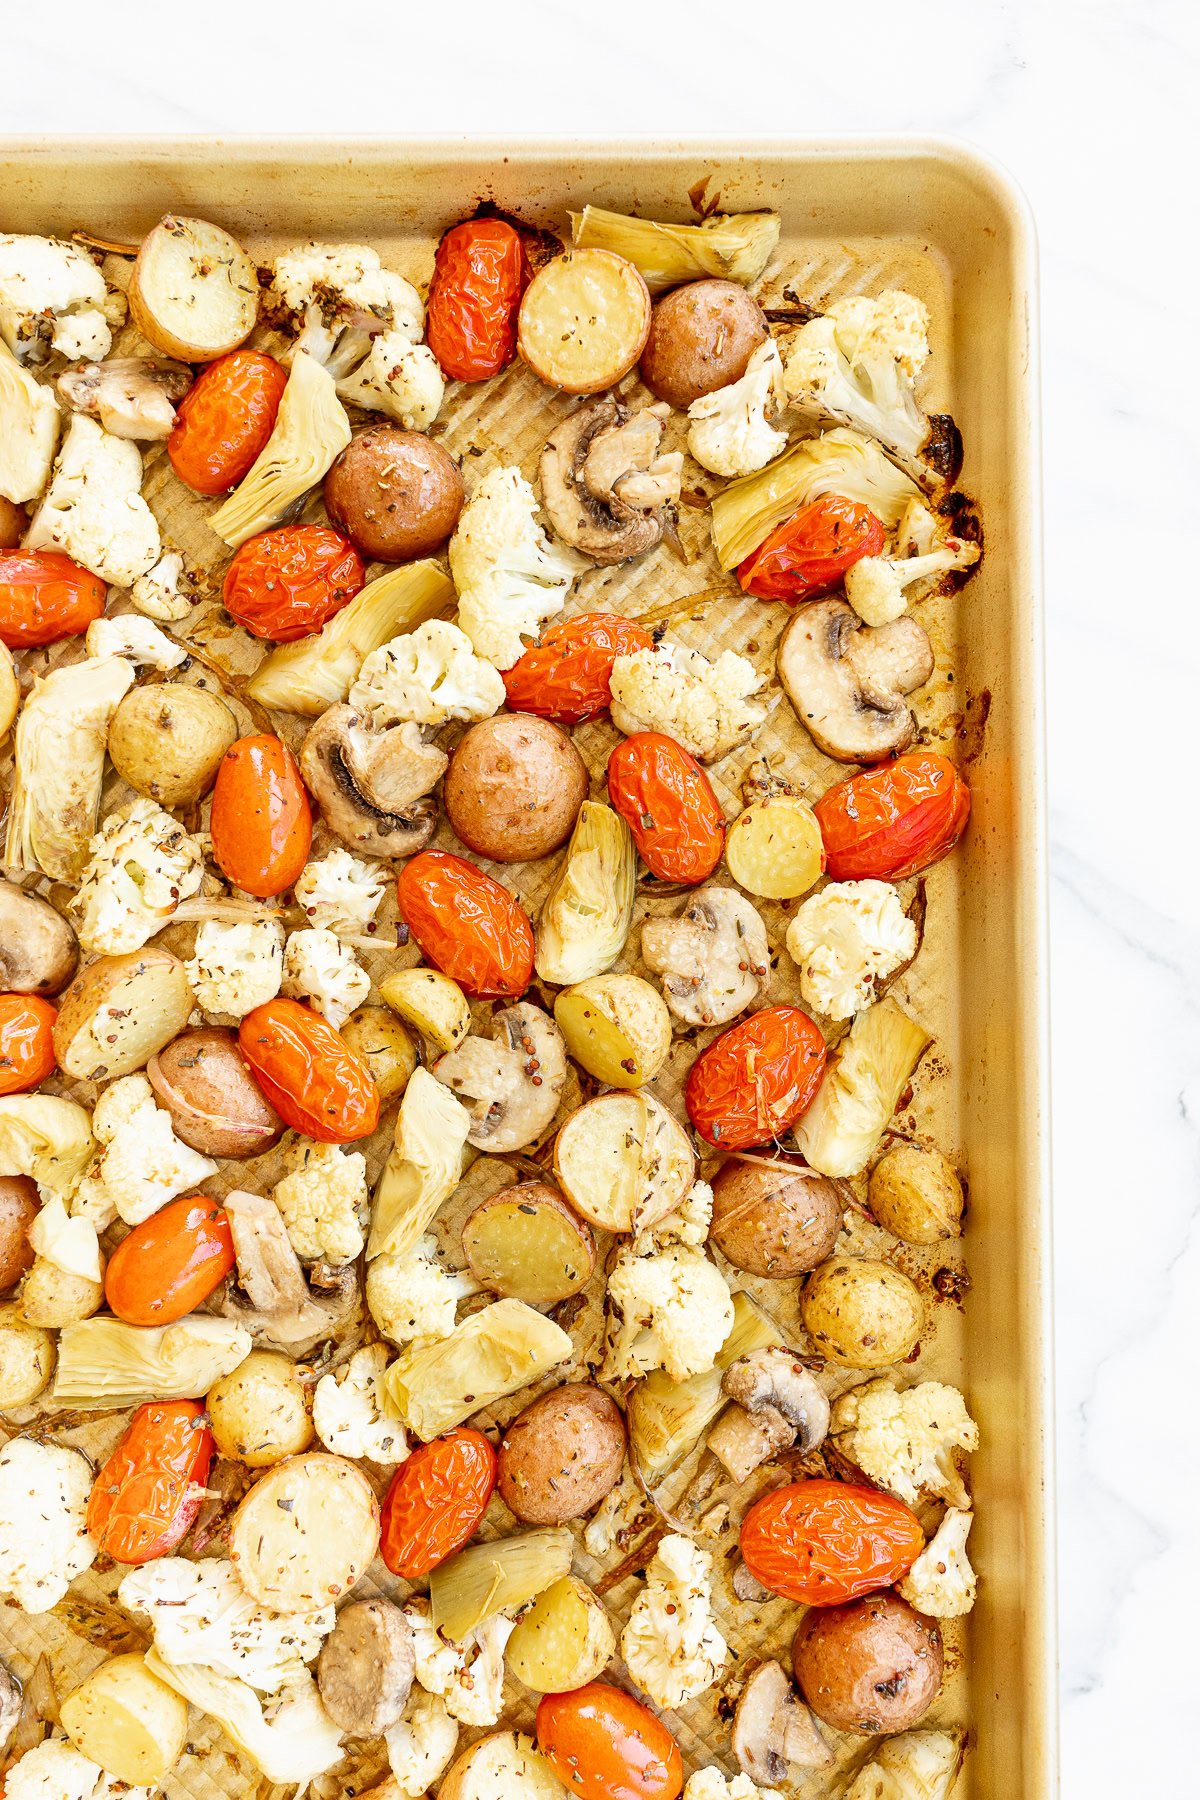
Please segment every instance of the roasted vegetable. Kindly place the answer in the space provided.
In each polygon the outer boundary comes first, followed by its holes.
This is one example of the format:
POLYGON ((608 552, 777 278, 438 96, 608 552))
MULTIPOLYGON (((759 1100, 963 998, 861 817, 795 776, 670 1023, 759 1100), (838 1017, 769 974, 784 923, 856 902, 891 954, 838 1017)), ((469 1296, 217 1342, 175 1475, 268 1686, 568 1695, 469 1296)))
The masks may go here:
POLYGON ((931 1041, 930 1034, 887 997, 857 1014, 849 1032, 831 1056, 811 1103, 795 1128, 796 1143, 810 1165, 825 1175, 844 1178, 861 1172, 880 1141, 923 1052, 931 1041))
POLYGON ((575 244, 581 248, 602 248, 622 255, 637 266, 652 294, 705 276, 724 278, 747 286, 758 279, 780 240, 781 216, 770 211, 733 214, 712 213, 698 223, 676 224, 623 215, 587 204, 581 214, 570 214, 575 244))
POLYGON ((582 803, 561 870, 543 905, 536 932, 535 969, 542 980, 566 987, 607 971, 623 950, 632 920, 635 897, 636 856, 628 824, 610 807, 587 799, 582 803))
POLYGON ((434 1626, 452 1641, 461 1642, 469 1633, 502 1610, 523 1606, 569 1572, 573 1543, 570 1532, 560 1527, 514 1534, 489 1543, 470 1546, 431 1571, 429 1588, 434 1626))
POLYGON ((558 1325, 518 1300, 505 1298, 468 1317, 448 1339, 418 1341, 390 1365, 383 1382, 385 1393, 409 1429, 426 1442, 508 1395, 532 1383, 572 1354, 571 1339, 558 1325))
POLYGON ((208 521, 213 531, 232 547, 238 547, 255 534, 279 523, 293 503, 318 484, 340 451, 350 442, 351 432, 346 412, 336 393, 333 377, 310 355, 299 351, 293 358, 290 373, 270 438, 242 482, 208 521))
POLYGON ((52 1395, 55 1402, 85 1410, 136 1405, 150 1401, 192 1397, 204 1393, 245 1358, 251 1348, 251 1336, 240 1324, 196 1314, 165 1327, 139 1328, 103 1315, 86 1319, 62 1329, 58 1364, 52 1395))
POLYGON ((19 715, 14 734, 15 773, 9 812, 5 861, 11 868, 44 872, 57 880, 78 884, 88 860, 90 842, 98 820, 107 733, 114 711, 135 677, 132 664, 115 656, 55 668, 37 680, 19 715))

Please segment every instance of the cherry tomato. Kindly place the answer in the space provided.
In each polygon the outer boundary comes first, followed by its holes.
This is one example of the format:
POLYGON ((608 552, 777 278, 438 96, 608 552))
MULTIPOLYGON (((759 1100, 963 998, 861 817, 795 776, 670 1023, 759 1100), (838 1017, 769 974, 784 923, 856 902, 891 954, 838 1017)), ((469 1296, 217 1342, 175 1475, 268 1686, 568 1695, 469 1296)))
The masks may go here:
POLYGON ((497 1455, 488 1440, 478 1431, 461 1428, 420 1447, 398 1469, 383 1501, 380 1554, 391 1573, 409 1579, 419 1579, 461 1549, 470 1540, 483 1518, 497 1479, 497 1455))
POLYGON ((527 988, 533 972, 534 938, 530 919, 521 904, 508 890, 470 862, 450 853, 434 850, 415 855, 400 872, 397 883, 399 913, 428 961, 459 983, 466 993, 478 997, 518 997, 527 988))
POLYGON ((707 1141, 729 1151, 762 1144, 786 1131, 805 1111, 815 1096, 825 1062, 826 1048, 819 1026, 803 1011, 793 1005, 771 1006, 731 1026, 702 1053, 689 1071, 685 1087, 685 1106, 694 1127, 707 1141))
POLYGON ((839 495, 827 495, 804 506, 774 530, 758 548, 737 567, 737 577, 743 591, 756 597, 798 603, 823 593, 839 584, 847 569, 863 557, 881 555, 886 539, 882 523, 866 506, 839 495))
POLYGON ((919 749, 840 782, 826 792, 814 806, 826 850, 828 876, 834 881, 873 879, 897 880, 925 869, 949 853, 965 830, 971 806, 970 790, 949 761, 938 753, 919 749))
POLYGON ((239 1028, 239 1046, 267 1099, 288 1126, 318 1141, 342 1144, 370 1135, 379 1122, 380 1093, 368 1066, 352 1051, 336 1029, 312 1009, 293 999, 278 997, 250 1011, 239 1028))
POLYGON ((725 824, 721 807, 704 770, 678 742, 662 733, 648 732, 631 735, 613 750, 606 767, 610 802, 629 827, 643 862, 661 880, 694 884, 704 881, 719 863, 724 846, 725 824))
POLYGON ((545 1695, 536 1708, 536 1743, 570 1793, 582 1800, 675 1800, 684 1785, 681 1752, 664 1723, 631 1695, 606 1683, 595 1681, 575 1691, 545 1695))
POLYGON ((259 898, 272 897, 293 886, 307 861, 312 839, 312 810, 297 764, 290 750, 278 738, 265 734, 245 737, 233 744, 220 764, 214 786, 210 818, 214 859, 231 884, 259 898))
POLYGON ((874 1488, 815 1478, 772 1490, 753 1504, 742 1521, 740 1547, 747 1569, 766 1589, 785 1598, 815 1606, 839 1604, 893 1583, 909 1569, 926 1544, 920 1521, 904 1502, 874 1488))
POLYGON ((504 675, 509 709, 529 713, 566 725, 575 725, 605 712, 610 702, 610 679, 615 658, 653 647, 653 636, 634 620, 604 612, 584 613, 549 627, 539 644, 530 647, 504 675))
POLYGON ((345 537, 327 526, 295 525, 269 530, 247 540, 236 553, 226 573, 223 589, 224 606, 234 619, 255 636, 283 644, 314 633, 343 608, 364 585, 365 567, 359 554, 345 537))
POLYGON ((22 993, 0 994, 0 1096, 26 1092, 38 1086, 56 1067, 52 1036, 58 1010, 47 1001, 39 997, 22 993))
POLYGON ((199 1195, 175 1199, 135 1227, 110 1256, 104 1279, 105 1297, 111 1313, 128 1324, 143 1326, 166 1324, 185 1316, 210 1296, 235 1266, 235 1253, 228 1217, 217 1202, 199 1195))
POLYGON ((40 647, 86 631, 88 625, 103 614, 107 590, 105 583, 65 555, 54 551, 14 549, 0 552, 0 641, 12 649, 40 647))
POLYGON ((483 218, 461 222, 446 232, 439 245, 427 304, 426 339, 446 376, 461 381, 481 381, 498 373, 514 358, 516 346, 516 320, 523 280, 523 255, 520 234, 503 219, 483 218))
POLYGON ((87 1531, 101 1551, 118 1563, 139 1565, 173 1552, 185 1537, 202 1505, 214 1444, 202 1402, 194 1399, 143 1404, 135 1413, 119 1443, 99 1473, 92 1490, 86 1516, 87 1531))
POLYGON ((199 494, 216 495, 225 492, 243 480, 271 436, 288 373, 274 358, 258 350, 239 349, 206 365, 176 410, 176 422, 167 443, 167 454, 177 477, 199 494))

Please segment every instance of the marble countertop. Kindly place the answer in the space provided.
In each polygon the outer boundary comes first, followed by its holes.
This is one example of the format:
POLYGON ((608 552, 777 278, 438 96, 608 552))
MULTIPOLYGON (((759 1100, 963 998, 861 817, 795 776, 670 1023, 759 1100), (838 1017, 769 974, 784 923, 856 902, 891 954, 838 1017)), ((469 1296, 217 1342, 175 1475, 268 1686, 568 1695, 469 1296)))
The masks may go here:
POLYGON ((1174 771, 1196 765, 1190 735, 1199 705, 1195 580, 1146 551, 1175 544, 1200 482, 1195 417, 1186 410, 1197 254, 1180 171, 1196 157, 1200 10, 1192 0, 870 0, 832 8, 764 0, 742 13, 744 36, 714 0, 586 6, 575 0, 458 0, 451 10, 363 0, 338 17, 299 4, 287 12, 214 0, 198 11, 135 0, 118 10, 135 25, 114 36, 93 5, 57 0, 51 16, 5 7, 0 126, 3 132, 339 131, 711 135, 911 131, 961 134, 1004 161, 1029 194, 1041 234, 1051 838, 1063 1791, 1072 1798, 1150 1794, 1193 1760, 1193 1683, 1179 1620, 1200 1566, 1200 1456, 1188 1339, 1200 1294, 1200 956, 1195 895, 1197 825, 1176 797, 1174 771), (1157 1741, 1129 1722, 1160 1721, 1157 1741), (1109 751, 1117 719, 1127 747, 1109 751))

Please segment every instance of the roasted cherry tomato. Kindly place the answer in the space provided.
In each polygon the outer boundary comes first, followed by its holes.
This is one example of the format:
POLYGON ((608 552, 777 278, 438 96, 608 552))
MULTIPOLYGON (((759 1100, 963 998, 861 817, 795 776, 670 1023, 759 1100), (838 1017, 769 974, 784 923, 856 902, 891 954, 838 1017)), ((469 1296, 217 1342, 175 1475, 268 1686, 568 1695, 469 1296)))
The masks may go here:
POLYGON ((536 1709, 536 1743, 570 1793, 582 1800, 675 1800, 684 1785, 680 1751, 665 1724, 629 1693, 597 1680, 571 1692, 544 1695, 536 1709))
POLYGON ((214 1446, 202 1403, 196 1399, 148 1403, 138 1408, 120 1442, 99 1473, 92 1490, 86 1516, 87 1531, 101 1552, 120 1563, 138 1565, 173 1552, 189 1531, 202 1503, 214 1446))
POLYGON ((177 409, 175 425, 167 442, 167 454, 177 477, 199 494, 216 495, 225 492, 243 480, 271 436, 288 373, 272 356, 258 350, 239 349, 205 366, 177 409))
POLYGON ((0 994, 0 1096, 26 1092, 38 1086, 56 1067, 52 1033, 57 1016, 57 1009, 45 999, 24 993, 0 994))
POLYGON ((235 1254, 228 1216, 217 1202, 199 1195, 174 1200, 140 1223, 120 1243, 108 1261, 104 1281, 105 1298, 113 1315, 137 1327, 167 1324, 189 1314, 215 1291, 234 1267, 235 1254))
POLYGON ((758 548, 737 567, 737 577, 743 591, 756 597, 797 603, 822 594, 840 583, 847 569, 863 557, 881 555, 886 539, 882 523, 866 506, 839 495, 827 495, 803 507, 777 527, 758 548))
POLYGON ((584 613, 551 626, 538 644, 528 649, 503 676, 510 710, 529 713, 566 725, 574 725, 603 713, 610 704, 610 681, 615 658, 653 648, 654 638, 634 620, 604 612, 584 613))
POLYGON ((704 881, 719 863, 724 846, 725 824, 721 808, 704 769, 676 740, 654 731, 631 735, 613 750, 606 769, 610 802, 629 827, 644 865, 661 880, 694 884, 704 881))
POLYGON ((40 647, 86 631, 89 624, 103 614, 107 589, 103 581, 65 555, 54 551, 14 549, 0 552, 0 641, 12 649, 40 647))
POLYGON ((439 245, 427 304, 426 339, 446 376, 464 382, 480 381, 499 373, 516 355, 516 322, 524 271, 521 237, 511 224, 493 217, 464 221, 446 232, 439 245))
POLYGON ((354 1054, 336 1029, 312 1009, 293 999, 278 997, 250 1011, 239 1028, 239 1046, 269 1103, 288 1126, 316 1140, 341 1144, 370 1135, 379 1122, 380 1092, 366 1063, 354 1054))
POLYGON ((477 1431, 462 1427, 417 1449, 398 1469, 383 1501, 380 1554, 391 1573, 409 1579, 420 1579, 462 1548, 475 1533, 484 1516, 497 1479, 497 1455, 488 1440, 477 1431))
POLYGON ((272 897, 293 886, 307 861, 312 839, 312 809, 294 756, 279 738, 265 734, 241 738, 231 746, 220 764, 213 791, 210 824, 214 859, 229 881, 242 890, 259 898, 272 897))
POLYGON ((938 753, 919 749, 840 782, 825 793, 814 807, 826 850, 828 876, 835 882, 864 879, 897 880, 925 869, 945 856, 956 844, 967 824, 971 801, 970 790, 949 761, 938 753))
POLYGON ((364 585, 366 568, 350 541, 329 527, 304 524, 277 528, 248 539, 237 551, 227 571, 223 588, 224 605, 233 618, 253 635, 281 644, 315 633, 353 598, 364 585))
POLYGON ((731 1026, 703 1052, 690 1069, 685 1086, 685 1104, 690 1120, 703 1138, 724 1150, 738 1150, 763 1143, 779 1135, 797 1121, 814 1099, 827 1053, 821 1030, 807 1014, 793 1005, 771 1006, 731 1026))
POLYGON ((742 1557, 751 1574, 772 1593, 816 1607, 839 1604, 893 1583, 909 1569, 926 1544, 920 1521, 904 1502, 874 1488, 815 1478, 772 1490, 753 1504, 742 1521, 740 1545, 742 1557))
POLYGON ((398 912, 427 959, 475 997, 517 997, 527 989, 533 972, 534 938, 530 919, 518 900, 507 889, 470 862, 450 853, 435 850, 419 853, 402 868, 397 881, 398 912))

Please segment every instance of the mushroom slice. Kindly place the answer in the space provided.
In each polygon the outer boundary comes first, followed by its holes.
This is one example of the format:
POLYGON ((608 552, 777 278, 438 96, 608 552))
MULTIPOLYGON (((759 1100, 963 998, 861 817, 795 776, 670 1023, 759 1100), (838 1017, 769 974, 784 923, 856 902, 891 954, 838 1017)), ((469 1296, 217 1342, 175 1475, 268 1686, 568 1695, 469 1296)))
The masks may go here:
POLYGON ((145 441, 166 440, 175 425, 175 404, 185 396, 193 382, 192 371, 181 363, 149 358, 119 358, 100 363, 83 363, 65 371, 57 380, 58 393, 72 410, 98 419, 105 430, 116 437, 145 441))
POLYGON ((798 1356, 778 1346, 754 1350, 731 1364, 722 1377, 722 1390, 732 1402, 709 1434, 708 1446, 736 1482, 743 1483, 757 1467, 781 1450, 794 1446, 807 1453, 823 1442, 829 1429, 830 1405, 823 1390, 798 1356))
POLYGON ((425 743, 418 727, 410 722, 380 731, 369 730, 352 707, 339 703, 324 712, 308 731, 299 757, 304 780, 317 801, 327 826, 345 843, 364 854, 385 860, 411 856, 427 844, 436 826, 436 804, 427 797, 448 766, 448 756, 434 745, 425 743))
POLYGON ((781 1664, 772 1660, 760 1663, 748 1676, 736 1709, 731 1744, 741 1770, 758 1786, 775 1788, 788 1783, 791 1768, 811 1769, 830 1766, 834 1757, 821 1736, 807 1706, 803 1703, 781 1664))
POLYGON ((257 1339, 299 1355, 335 1334, 355 1314, 359 1289, 352 1267, 337 1270, 318 1264, 311 1276, 313 1292, 289 1240, 282 1214, 271 1199, 234 1189, 222 1201, 229 1220, 237 1264, 237 1280, 243 1293, 230 1286, 221 1308, 222 1315, 243 1324, 257 1339))
POLYGON ((874 762, 907 749, 915 737, 916 723, 905 697, 929 679, 935 664, 927 632, 908 614, 878 627, 865 627, 847 602, 835 598, 813 603, 800 609, 780 640, 777 674, 792 704, 817 746, 835 760, 856 763, 874 762))
POLYGON ((0 879, 0 991, 45 995, 58 993, 68 984, 78 964, 79 950, 74 931, 53 906, 36 894, 24 892, 18 885, 0 879))
POLYGON ((404 1711, 415 1677, 415 1653, 411 1629, 404 1613, 390 1601, 381 1597, 353 1602, 340 1610, 334 1628, 322 1647, 316 1670, 321 1702, 340 1731, 353 1737, 378 1738, 395 1724, 404 1711))
POLYGON ((546 442, 539 465, 543 505, 559 538, 599 564, 613 564, 645 552, 661 541, 665 526, 663 508, 679 496, 683 459, 681 453, 658 454, 663 422, 671 409, 660 404, 631 413, 613 397, 604 397, 585 403, 564 419, 546 442))
POLYGON ((497 1012, 493 1019, 493 1039, 470 1036, 454 1050, 440 1058, 432 1072, 465 1103, 474 1101, 468 1143, 492 1153, 507 1153, 530 1145, 548 1128, 556 1113, 567 1070, 564 1042, 557 1025, 542 1009, 526 1001, 497 1012))
POLYGON ((694 891, 680 917, 647 920, 642 927, 641 946, 644 962, 659 977, 669 1010, 688 1025, 703 1026, 727 1023, 744 1011, 767 985, 770 970, 769 943, 765 924, 751 902, 735 889, 710 886, 694 891))

